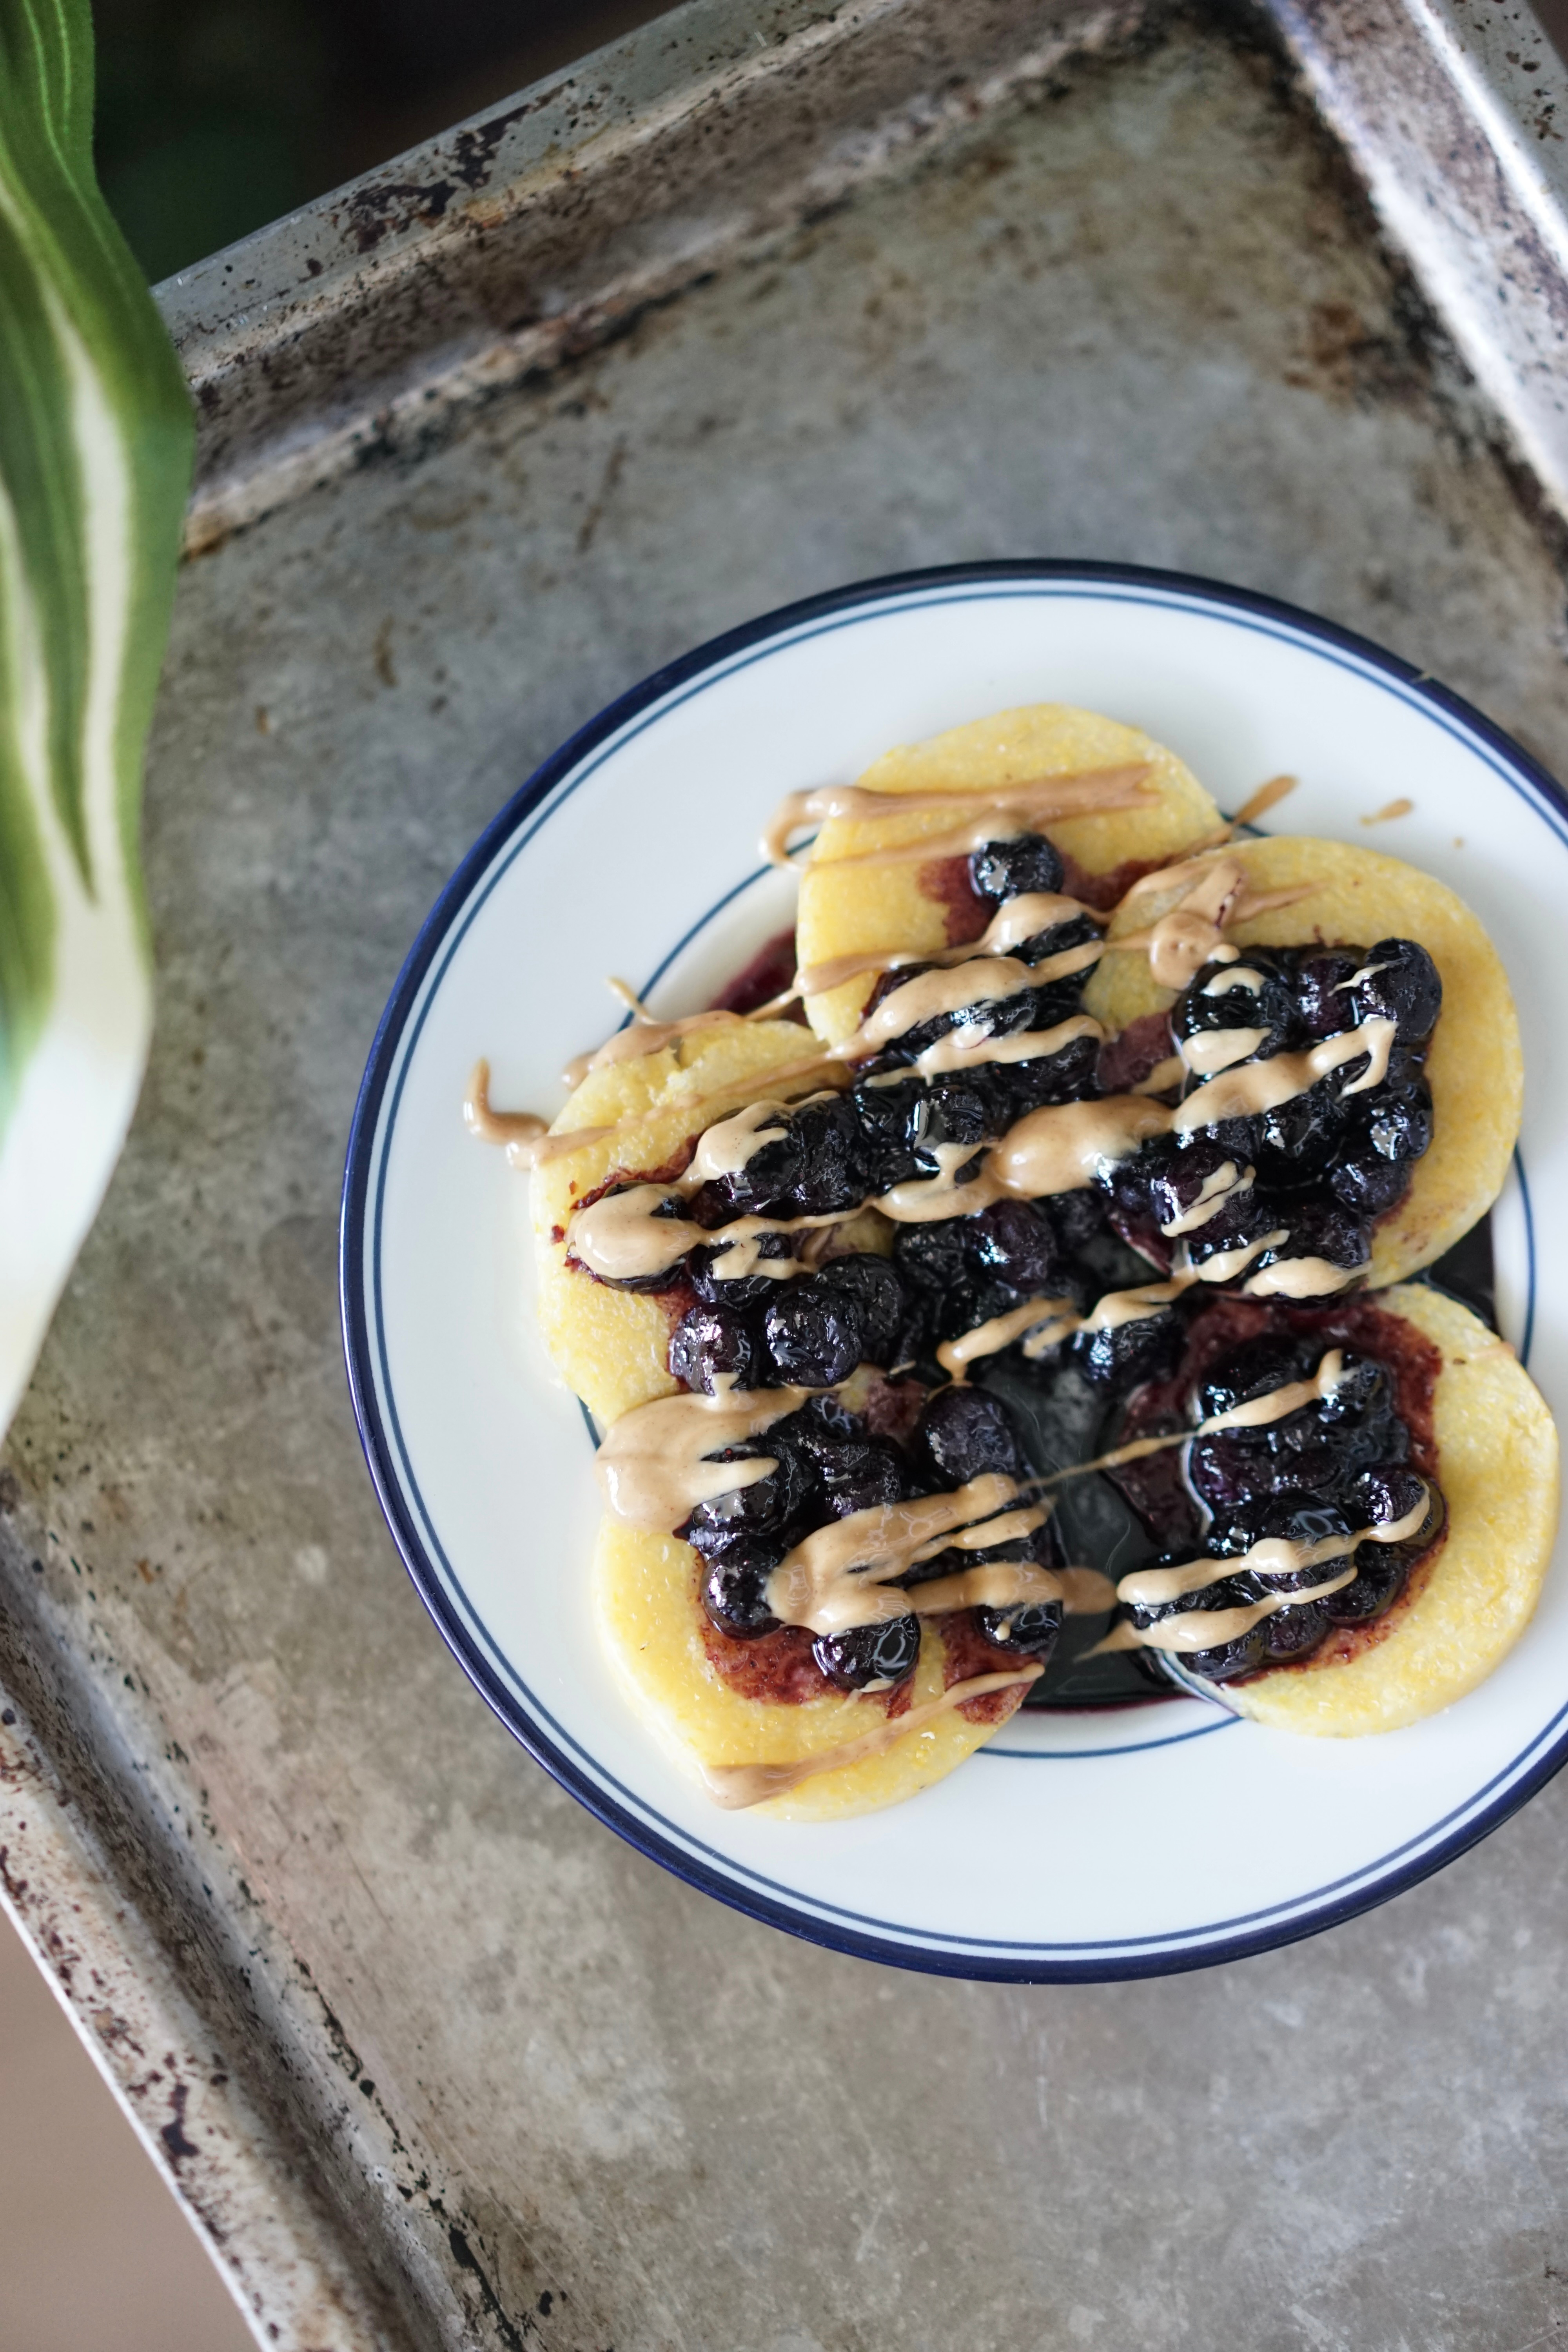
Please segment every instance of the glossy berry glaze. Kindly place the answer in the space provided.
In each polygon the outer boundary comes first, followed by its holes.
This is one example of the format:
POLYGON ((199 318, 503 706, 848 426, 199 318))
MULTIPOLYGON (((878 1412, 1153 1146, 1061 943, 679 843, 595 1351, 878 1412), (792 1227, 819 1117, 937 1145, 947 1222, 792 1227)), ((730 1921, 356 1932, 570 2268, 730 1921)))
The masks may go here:
POLYGON ((1183 1655, 1184 1668, 1207 1683, 1233 1681, 1268 1667, 1346 1658, 1384 1637, 1395 1610, 1428 1573, 1446 1528, 1432 1417, 1438 1350, 1408 1323, 1363 1297, 1327 1308, 1265 1307, 1244 1299, 1216 1298, 1194 1316, 1175 1372, 1131 1390, 1114 1425, 1115 1444, 1187 1430, 1298 1381, 1310 1381, 1329 1350, 1339 1349, 1344 1370, 1332 1393, 1260 1426, 1221 1429, 1106 1473, 1133 1507, 1152 1548, 1151 1565, 1213 1557, 1215 1577, 1170 1607, 1130 1609, 1131 1622, 1146 1628, 1182 1612, 1229 1609, 1321 1582, 1353 1559, 1356 1576, 1327 1598, 1278 1610, 1240 1639, 1183 1655), (1312 1544, 1399 1522, 1423 1503, 1427 1505, 1419 1528, 1399 1543, 1367 1539, 1325 1564, 1279 1576, 1226 1574, 1225 1563, 1268 1537, 1312 1544))
MULTIPOLYGON (((1083 1311, 1107 1293, 1184 1267, 1281 1235, 1246 1261, 1248 1277, 1290 1256, 1326 1265, 1340 1282, 1360 1278, 1374 1220, 1402 1198, 1432 1126, 1422 1058, 1441 1003, 1436 970, 1415 943, 1247 951, 1245 985, 1224 961, 1205 965, 1172 1009, 1103 1044, 1080 1036, 1053 1054, 927 1076, 910 1066, 963 1022, 1007 1038, 1056 1029, 1079 1013, 1088 970, 918 1024, 858 1068, 853 1084, 783 1113, 743 1165, 668 1207, 715 1237, 631 1286, 662 1295, 673 1316, 668 1368, 689 1390, 835 1389, 863 1365, 880 1374, 860 1415, 823 1395, 739 1450, 776 1462, 769 1476, 702 1506, 677 1531, 698 1550, 710 1662, 743 1696, 791 1704, 836 1689, 886 1693, 890 1711, 906 1705, 921 1633, 915 1612, 833 1637, 779 1623, 767 1609, 767 1579, 795 1544, 837 1517, 953 1488, 990 1468, 1021 1479, 1130 1436, 1174 1430, 1301 1374, 1336 1337, 1357 1333, 1352 1377, 1333 1399, 1259 1433, 1198 1439, 1116 1476, 1122 1517, 1110 1548, 1120 1575, 1138 1555, 1215 1553, 1216 1580, 1180 1606, 1225 1609, 1280 1587, 1218 1569, 1263 1534, 1312 1540, 1404 1517, 1430 1448, 1430 1393, 1406 1360, 1406 1328, 1358 1301, 1315 1309, 1219 1297, 1206 1283, 1152 1316, 1078 1333, 1039 1357, 1016 1343, 975 1368, 980 1385, 950 1386, 937 1349, 1032 1299, 1049 1296, 1083 1311), (1385 1077, 1346 1094, 1370 1061, 1354 1059, 1275 1111, 1158 1139, 1099 1171, 1095 1184, 1041 1200, 1003 1199, 971 1215, 897 1225, 891 1256, 847 1247, 832 1227, 763 1235, 761 1258, 795 1261, 790 1279, 763 1270, 722 1279, 723 1229, 739 1218, 845 1218, 891 1186, 933 1176, 972 1145, 957 1181, 1027 1112, 1132 1087, 1184 1045, 1214 1030, 1249 1031, 1244 1062, 1296 1053, 1375 1018, 1395 1024, 1385 1077), (1252 1174, 1175 1244, 1168 1234, 1227 1165, 1252 1174), (1066 1452, 1032 1442, 1064 1413, 1078 1435, 1066 1452)), ((1417 1543, 1361 1546, 1356 1580, 1326 1600, 1280 1609, 1241 1640, 1183 1658, 1187 1674, 1219 1682, 1290 1659, 1347 1653, 1392 1610, 1442 1523, 1435 1486, 1432 1522, 1417 1543)), ((945 902, 952 943, 971 942, 1010 898, 1087 886, 1042 836, 1024 835, 924 871, 923 885, 945 902)), ((942 1618, 949 1685, 1018 1658, 1049 1659, 1062 1615, 1052 1603, 942 1618)), ((993 1551, 950 1549, 900 1580, 910 1584, 1001 1558, 1061 1564, 1060 1520, 993 1551)), ((1149 1694, 1166 1670, 1145 1651, 1089 1675, 1089 1702, 1149 1694)), ((1076 913, 1008 952, 1030 968, 1099 940, 1099 926, 1076 913)), ((748 1002, 780 978, 779 942, 742 978, 748 1002)), ((869 990, 864 1015, 929 966, 884 972, 869 990)), ((614 1177, 601 1191, 680 1177, 690 1154, 661 1170, 614 1177)), ((1058 1666, 1032 1697, 1081 1704, 1058 1666)), ((1068 1539, 1079 1563, 1105 1565, 1076 1529, 1068 1539)), ((1302 1590, 1325 1580, 1321 1568, 1297 1574, 1302 1590)))

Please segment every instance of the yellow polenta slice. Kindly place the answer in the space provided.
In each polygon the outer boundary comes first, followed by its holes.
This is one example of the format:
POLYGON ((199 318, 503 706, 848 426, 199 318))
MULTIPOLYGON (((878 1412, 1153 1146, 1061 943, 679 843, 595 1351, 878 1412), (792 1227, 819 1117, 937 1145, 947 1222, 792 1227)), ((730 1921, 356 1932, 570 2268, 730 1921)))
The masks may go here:
POLYGON ((606 1286, 567 1265, 564 1230, 575 1204, 619 1171, 650 1171, 667 1164, 688 1139, 744 1105, 767 1096, 769 1073, 808 1059, 817 1050, 810 1033, 795 1022, 733 1022, 691 1032, 653 1055, 605 1066, 586 1075, 555 1120, 551 1134, 601 1129, 611 1130, 532 1171, 531 1205, 539 1275, 538 1321, 558 1370, 603 1423, 677 1387, 667 1368, 669 1315, 656 1297, 606 1286))
MULTIPOLYGON (((676 1538, 631 1529, 607 1518, 603 1522, 593 1568, 596 1606, 603 1639, 634 1711, 685 1770, 793 1763, 834 1750, 878 1728, 886 1719, 877 1700, 833 1694, 799 1704, 763 1703, 745 1697, 722 1682, 705 1655, 696 1552, 676 1538)), ((845 1818, 899 1803, 943 1777, 993 1736, 996 1722, 973 1722, 952 1707, 899 1738, 881 1754, 819 1772, 754 1809, 777 1818, 817 1822, 845 1818)), ((945 1651, 939 1633, 926 1626, 914 1680, 911 1710, 942 1696, 945 1651)), ((1014 1712, 1027 1685, 1005 1694, 1014 1712)))
POLYGON ((1296 1733, 1341 1738, 1394 1729, 1434 1714, 1473 1689, 1499 1664, 1529 1623, 1548 1570, 1559 1517, 1559 1455, 1555 1428, 1545 1402, 1511 1349, 1461 1305, 1425 1285, 1395 1288, 1381 1304, 1415 1325, 1443 1354, 1434 1400, 1439 1480, 1448 1512, 1447 1531, 1429 1580, 1375 1645, 1343 1662, 1270 1671, 1226 1693, 1227 1700, 1253 1720, 1296 1733))
MULTIPOLYGON (((1009 710, 885 754, 857 781, 863 789, 899 794, 969 792, 1088 770, 1144 763, 1150 799, 1140 808, 1054 821, 1047 828, 1053 842, 1091 874, 1106 873, 1128 860, 1170 860, 1214 835, 1222 821, 1212 799, 1179 759, 1138 729, 1065 704, 1042 704, 1009 710)), ((952 831, 962 815, 950 806, 922 811, 912 805, 909 819, 830 820, 824 825, 801 878, 796 959, 803 969, 852 954, 883 950, 922 954, 946 945, 946 909, 921 890, 918 864, 835 868, 835 863, 869 849, 892 847, 952 831)), ((813 1028, 833 1044, 853 1032, 871 982, 860 978, 807 1002, 813 1028)))
MULTIPOLYGON (((1421 943, 1433 958, 1443 982, 1444 1003, 1426 1064, 1436 1111, 1433 1142, 1415 1168, 1405 1199, 1374 1225, 1369 1284, 1381 1288, 1430 1264, 1470 1229, 1500 1192, 1521 1127, 1522 1062, 1516 1011, 1502 964, 1478 919, 1446 885, 1398 860, 1367 849, 1309 838, 1270 837, 1238 843, 1212 856, 1237 859, 1258 892, 1310 884, 1310 893, 1293 905, 1226 929, 1237 945, 1372 944, 1381 938, 1404 936, 1421 943)), ((1173 992, 1154 984, 1146 953, 1133 950, 1104 956, 1085 993, 1086 1009, 1114 1031, 1137 1016, 1173 1002, 1173 992)), ((1176 904, 1182 891, 1140 893, 1113 921, 1107 937, 1144 929, 1176 904)))

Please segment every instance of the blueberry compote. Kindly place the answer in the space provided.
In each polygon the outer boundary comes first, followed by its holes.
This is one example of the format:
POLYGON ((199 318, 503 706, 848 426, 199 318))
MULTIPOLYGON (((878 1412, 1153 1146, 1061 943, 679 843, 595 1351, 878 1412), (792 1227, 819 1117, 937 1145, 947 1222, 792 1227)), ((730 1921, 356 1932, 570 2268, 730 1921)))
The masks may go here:
MULTIPOLYGON (((1084 1192, 1041 1206, 1005 1201, 978 1217, 903 1228, 896 1260, 855 1253, 803 1272, 797 1255, 823 1245, 821 1229, 763 1234, 752 1269, 736 1273, 726 1250, 723 1228, 746 1216, 791 1221, 847 1215, 898 1184, 937 1176, 952 1156, 943 1147, 973 1145, 976 1168, 985 1148, 1031 1110, 1095 1094, 1098 1041, 1092 1034, 1066 1039, 1051 1052, 931 1075, 911 1066, 960 1026, 1005 1039, 1058 1030, 1079 1013, 1089 964, 1040 984, 921 1021, 858 1066, 847 1090, 817 1096, 776 1115, 742 1166, 689 1192, 671 1189, 663 1211, 685 1235, 694 1223, 714 1240, 682 1252, 673 1236, 670 1265, 625 1286, 696 1297, 671 1340, 671 1370, 704 1394, 727 1374, 737 1387, 835 1385, 861 1361, 883 1370, 925 1362, 933 1380, 936 1346, 1050 1284, 1082 1237, 1104 1222, 1105 1202, 1084 1192)), ((992 909, 1020 895, 1060 893, 1062 861, 1045 837, 1027 834, 981 847, 969 861, 974 891, 992 909)), ((1005 951, 1031 970, 1098 940, 1098 927, 1074 913, 1005 951)), ((866 1013, 931 966, 916 962, 879 976, 866 1013)))
MULTIPOLYGON (((1142 1570, 1212 1561, 1213 1577, 1157 1605, 1131 1604, 1124 1613, 1142 1631, 1201 1612, 1268 1608, 1251 1626, 1206 1648, 1180 1652, 1173 1676, 1224 1684, 1275 1665, 1351 1654, 1372 1641, 1445 1526, 1432 1430, 1432 1394, 1440 1359, 1409 1325, 1363 1299, 1336 1310, 1268 1310, 1225 1299, 1194 1319, 1178 1371, 1131 1392, 1116 1433, 1119 1440, 1190 1431, 1299 1383, 1313 1383, 1327 1359, 1338 1374, 1303 1404, 1261 1422, 1205 1432, 1111 1474, 1157 1550, 1142 1570), (1271 1538, 1314 1549, 1310 1564, 1264 1573, 1257 1564, 1227 1574, 1226 1565, 1271 1538), (1316 1599, 1279 1605, 1280 1595, 1338 1584, 1316 1599), (1378 1532, 1400 1525, 1409 1529, 1399 1541, 1377 1540, 1378 1532)), ((1141 1654, 1156 1673, 1173 1670, 1154 1648, 1141 1654)))
POLYGON ((1403 1198, 1433 1132, 1432 1097, 1423 1066, 1441 1005, 1441 982, 1429 954, 1415 941, 1389 938, 1370 947, 1254 949, 1204 966, 1171 1011, 1172 1041, 1198 1075, 1194 1090, 1284 1055, 1304 1055, 1371 1024, 1368 1053, 1344 1059, 1270 1108, 1156 1139, 1100 1175, 1113 1225, 1148 1259, 1165 1268, 1179 1258, 1199 1274, 1213 1261, 1232 1265, 1263 1294, 1329 1295, 1356 1279, 1370 1259, 1373 1224, 1403 1198))
MULTIPOLYGON (((769 1607, 768 1579, 795 1544, 830 1521, 919 1496, 950 1492, 989 1471, 1022 1480, 1027 1475, 1009 1414, 997 1401, 976 1391, 951 1388, 927 1401, 911 1428, 889 1398, 874 1399, 868 1413, 851 1412, 833 1397, 819 1396, 743 1445, 714 1456, 721 1461, 766 1455, 777 1465, 767 1476, 698 1507, 678 1531, 700 1555, 700 1596, 712 1629, 707 1651, 717 1670, 747 1696, 796 1702, 824 1692, 892 1688, 896 1707, 919 1657, 921 1622, 913 1609, 883 1622, 826 1637, 779 1622, 769 1607), (886 1433, 902 1422, 908 1433, 900 1439, 886 1433)), ((979 1607, 938 1616, 948 1652, 947 1684, 1048 1656, 1062 1621, 1059 1604, 1035 1602, 1005 1610, 979 1607)), ((907 1589, 994 1561, 1060 1564, 1049 1522, 1034 1533, 987 1548, 948 1547, 897 1580, 907 1589)), ((965 1703, 968 1711, 994 1709, 996 1694, 965 1703)))

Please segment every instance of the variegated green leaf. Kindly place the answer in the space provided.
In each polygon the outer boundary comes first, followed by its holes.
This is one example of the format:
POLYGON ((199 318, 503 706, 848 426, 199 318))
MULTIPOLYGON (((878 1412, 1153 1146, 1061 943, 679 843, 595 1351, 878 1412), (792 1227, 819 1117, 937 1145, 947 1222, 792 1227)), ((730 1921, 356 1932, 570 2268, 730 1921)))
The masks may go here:
POLYGON ((100 1203, 134 1108, 151 1028, 151 977, 138 857, 140 788, 146 732, 166 638, 193 445, 191 411, 182 374, 145 285, 98 191, 91 153, 92 40, 88 0, 0 0, 0 1429, 10 1418, 75 1255, 100 1203))

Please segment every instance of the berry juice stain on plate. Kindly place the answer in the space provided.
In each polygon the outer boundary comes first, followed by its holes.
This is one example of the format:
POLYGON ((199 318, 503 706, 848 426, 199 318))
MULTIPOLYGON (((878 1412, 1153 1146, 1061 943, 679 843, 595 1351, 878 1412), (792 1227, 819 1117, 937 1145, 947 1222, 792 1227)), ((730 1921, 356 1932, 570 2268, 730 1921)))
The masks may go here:
POLYGON ((1560 1288, 1531 1229, 1520 1139, 1527 1034, 1562 957, 1552 923, 1519 916, 1527 876, 1568 852, 1556 788, 1481 719, 1375 649, 1265 601, 1151 573, 995 566, 847 592, 741 631, 617 704, 526 786, 443 895, 389 1007, 355 1119, 344 1220, 345 1328, 366 1454, 405 1559, 457 1654, 520 1738, 605 1821, 694 1883, 796 1933, 913 1967, 1022 1978, 1117 1976, 1193 1965, 1294 1937, 1396 1891, 1485 1832, 1563 1760, 1555 1431, 1521 1353, 1556 1358, 1560 1288), (1348 839, 1374 784, 1422 774, 1421 811, 1400 861, 1348 839), (597 1046, 580 1025, 608 972, 629 1013, 597 1046), (1472 814, 1465 902, 1442 873, 1461 799, 1472 814), (1283 1803, 1305 1824, 1286 1853, 1267 1830, 1283 1803), (1489 1324, 1488 1234, 1496 1239, 1500 1332, 1489 1324), (1479 800, 1494 814, 1489 863, 1473 851, 1479 800), (1320 1801, 1349 1772, 1357 1804, 1320 1801))

